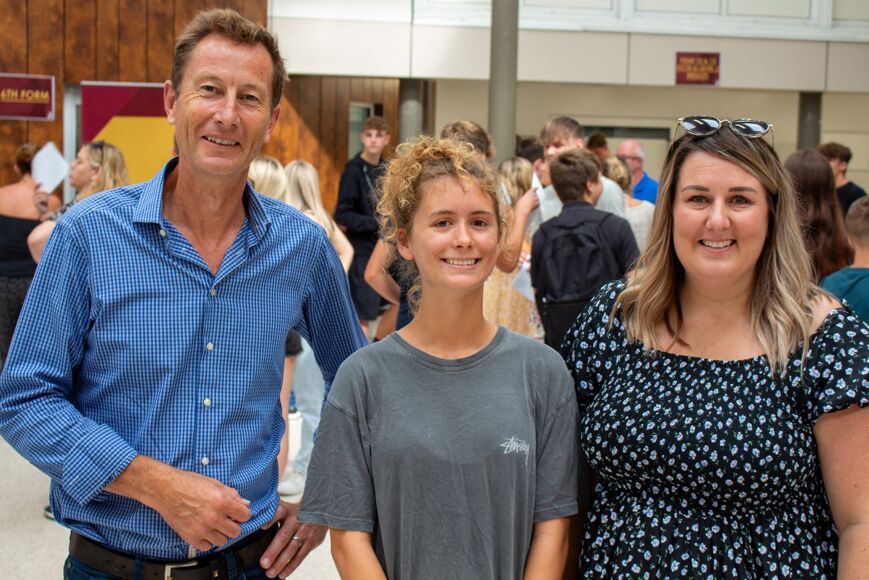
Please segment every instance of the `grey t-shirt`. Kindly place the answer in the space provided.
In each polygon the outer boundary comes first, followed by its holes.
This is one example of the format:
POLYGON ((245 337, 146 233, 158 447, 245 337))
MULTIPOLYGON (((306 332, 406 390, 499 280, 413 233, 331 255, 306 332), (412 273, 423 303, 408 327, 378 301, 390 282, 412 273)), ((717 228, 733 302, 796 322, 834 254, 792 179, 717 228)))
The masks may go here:
POLYGON ((343 529, 374 533, 374 550, 389 579, 445 578, 522 579, 534 522, 569 516, 577 513, 577 404, 571 377, 557 352, 542 344, 500 327, 493 341, 476 355, 454 360, 439 359, 414 348, 396 333, 349 356, 337 373, 320 424, 298 520, 343 529))

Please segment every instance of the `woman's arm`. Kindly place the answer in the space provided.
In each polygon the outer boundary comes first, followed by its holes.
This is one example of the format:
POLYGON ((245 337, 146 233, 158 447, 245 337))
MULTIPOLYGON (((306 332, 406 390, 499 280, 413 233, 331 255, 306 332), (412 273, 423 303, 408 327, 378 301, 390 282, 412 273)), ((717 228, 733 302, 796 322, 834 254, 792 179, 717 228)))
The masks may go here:
POLYGON ((364 280, 380 295, 394 305, 398 305, 400 300, 400 287, 386 271, 392 263, 386 263, 387 251, 386 245, 382 240, 378 240, 366 267, 364 274, 364 280))
MULTIPOLYGON (((571 518, 559 518, 535 523, 533 527, 533 536, 524 576, 524 580, 561 580, 565 575, 565 570, 569 549, 569 534, 571 523, 571 518)), ((567 577, 572 578, 572 572, 568 571, 567 577)))
POLYGON ((539 199, 536 193, 536 188, 531 188, 516 202, 513 219, 502 250, 498 257, 496 264, 501 271, 509 273, 515 270, 519 260, 527 222, 531 211, 539 205, 539 199))
POLYGON ((27 240, 27 244, 34 261, 38 263, 40 260, 46 244, 57 223, 52 220, 46 220, 33 229, 28 236, 27 240))
POLYGON ((330 239, 343 266, 345 273, 348 272, 354 256, 354 250, 352 246, 343 231, 339 228, 337 224, 333 224, 332 235, 330 239))
POLYGON ((332 556, 342 580, 386 580, 386 576, 377 559, 372 545, 372 534, 365 532, 341 530, 330 528, 331 546, 332 556))
POLYGON ((847 409, 822 415, 816 423, 814 429, 824 484, 839 538, 838 575, 839 580, 849 580, 869 577, 869 455, 866 451, 869 446, 869 407, 860 408, 854 405, 847 409))

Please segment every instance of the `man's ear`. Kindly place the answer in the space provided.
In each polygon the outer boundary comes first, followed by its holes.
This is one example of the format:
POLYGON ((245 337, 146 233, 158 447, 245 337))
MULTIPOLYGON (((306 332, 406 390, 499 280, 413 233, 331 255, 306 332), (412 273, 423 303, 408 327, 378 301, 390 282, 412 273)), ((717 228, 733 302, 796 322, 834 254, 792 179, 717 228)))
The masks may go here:
POLYGON ((399 228, 397 235, 396 246, 399 254, 402 258, 409 261, 414 259, 413 252, 409 245, 410 239, 410 234, 405 228, 399 228))
POLYGON ((574 143, 574 147, 581 149, 585 148, 584 147, 584 139, 580 137, 576 139, 574 143))
POLYGON ((272 112, 271 116, 264 139, 264 143, 268 143, 270 139, 271 133, 273 129, 277 123, 279 118, 281 109, 279 104, 277 104, 272 112))
POLYGON ((169 125, 175 125, 175 113, 174 109, 177 98, 176 92, 171 80, 166 80, 164 83, 164 107, 169 125))
POLYGON ((388 145, 390 142, 391 136, 389 132, 385 133, 384 146, 388 145))

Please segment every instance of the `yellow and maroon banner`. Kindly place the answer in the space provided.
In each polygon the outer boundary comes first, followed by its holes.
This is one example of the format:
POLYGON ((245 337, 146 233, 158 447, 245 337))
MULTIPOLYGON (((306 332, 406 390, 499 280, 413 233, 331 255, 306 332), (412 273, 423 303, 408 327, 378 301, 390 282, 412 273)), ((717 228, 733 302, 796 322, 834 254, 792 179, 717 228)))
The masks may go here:
POLYGON ((163 85, 157 84, 83 82, 81 93, 82 98, 81 131, 82 143, 98 140, 104 140, 118 147, 124 155, 131 184, 151 178, 162 165, 172 156, 174 129, 167 121, 163 101, 163 85))
POLYGON ((8 120, 53 121, 55 114, 55 76, 0 73, 0 119, 8 120))

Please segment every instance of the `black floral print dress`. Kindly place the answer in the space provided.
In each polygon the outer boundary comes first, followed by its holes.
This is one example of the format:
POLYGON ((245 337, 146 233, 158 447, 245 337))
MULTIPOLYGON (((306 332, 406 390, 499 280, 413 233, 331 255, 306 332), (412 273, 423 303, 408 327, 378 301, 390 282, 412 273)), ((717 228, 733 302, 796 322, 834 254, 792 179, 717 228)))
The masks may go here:
POLYGON ((609 328, 610 312, 625 283, 615 282, 603 287, 567 335, 568 365, 575 378, 581 416, 580 443, 592 468, 599 474, 579 565, 584 578, 836 578, 837 537, 822 482, 813 427, 820 414, 843 409, 853 404, 869 405, 869 328, 846 306, 832 311, 811 340, 805 371, 800 373, 802 346, 793 352, 784 378, 773 378, 766 357, 727 361, 644 351, 639 343, 628 343, 621 318, 617 315, 609 328))

